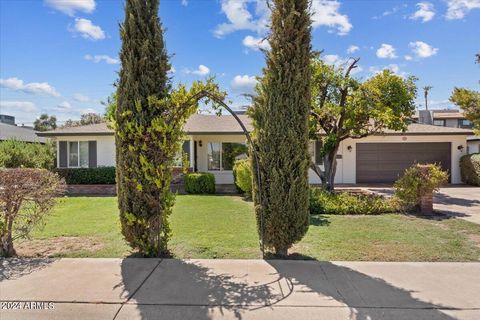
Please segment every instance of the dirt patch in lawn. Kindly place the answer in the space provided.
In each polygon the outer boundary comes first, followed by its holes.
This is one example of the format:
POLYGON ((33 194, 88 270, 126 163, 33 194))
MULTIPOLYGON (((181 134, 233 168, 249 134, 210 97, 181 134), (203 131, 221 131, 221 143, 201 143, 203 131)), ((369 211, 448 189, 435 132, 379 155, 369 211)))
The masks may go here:
POLYGON ((83 251, 93 252, 102 249, 104 246, 100 240, 93 237, 56 237, 48 239, 40 239, 25 241, 19 243, 15 245, 18 256, 25 257, 52 257, 61 256, 68 253, 83 251))
POLYGON ((469 237, 470 240, 479 248, 480 248, 480 235, 474 234, 470 234, 469 237))

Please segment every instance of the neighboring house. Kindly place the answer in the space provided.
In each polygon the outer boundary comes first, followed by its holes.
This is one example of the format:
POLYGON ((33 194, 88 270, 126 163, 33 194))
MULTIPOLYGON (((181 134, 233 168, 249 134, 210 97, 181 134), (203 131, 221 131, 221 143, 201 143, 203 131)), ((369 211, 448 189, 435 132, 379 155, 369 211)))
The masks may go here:
MULTIPOLYGON (((419 123, 430 124, 438 126, 457 128, 472 129, 473 127, 472 122, 465 118, 462 111, 451 109, 444 109, 442 110, 422 110, 418 111, 415 117, 419 123)), ((480 153, 480 136, 468 136, 467 139, 467 153, 480 153)))
POLYGON ((37 136, 36 132, 32 128, 15 126, 15 124, 7 124, 0 121, 0 141, 8 140, 13 139, 19 140, 27 142, 34 142, 45 143, 46 139, 42 137, 37 136))
MULTIPOLYGON (((416 162, 423 163, 438 163, 451 173, 451 183, 461 183, 459 163, 460 157, 466 153, 466 137, 473 134, 469 129, 444 127, 414 123, 410 125, 405 133, 388 131, 381 135, 376 135, 360 139, 348 139, 342 142, 339 149, 336 182, 348 184, 360 183, 393 182, 403 173, 404 169, 416 162)), ((185 130, 187 139, 183 145, 183 150, 188 153, 191 170, 202 172, 212 172, 215 176, 217 184, 233 184, 232 166, 235 159, 244 158, 246 150, 246 139, 240 127, 233 116, 220 116, 195 114, 186 122, 185 130)), ((65 128, 39 133, 42 136, 55 139, 57 144, 57 167, 90 167, 115 165, 115 151, 114 132, 103 123, 93 125, 65 128)), ((313 160, 321 165, 320 143, 312 141, 310 147, 313 160)), ((238 115, 249 131, 252 128, 250 119, 245 115, 238 115)), ((320 183, 319 178, 310 170, 309 178, 311 183, 320 183)))

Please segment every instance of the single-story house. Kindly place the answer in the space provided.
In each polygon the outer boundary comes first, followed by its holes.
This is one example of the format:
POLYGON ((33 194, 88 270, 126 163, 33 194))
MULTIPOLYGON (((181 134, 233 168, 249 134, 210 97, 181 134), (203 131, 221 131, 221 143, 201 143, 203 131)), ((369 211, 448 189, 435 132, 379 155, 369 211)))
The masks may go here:
MULTIPOLYGON (((367 183, 389 183, 395 181, 405 169, 414 163, 438 163, 449 172, 451 183, 461 183, 459 163, 460 157, 466 153, 467 136, 472 135, 472 131, 468 129, 445 127, 414 123, 409 125, 408 131, 404 133, 387 130, 384 134, 375 135, 360 139, 347 139, 341 143, 337 157, 338 163, 335 181, 344 184, 367 183)), ((240 127, 232 115, 221 116, 196 114, 189 119, 185 126, 186 138, 182 149, 189 155, 191 171, 212 172, 215 176, 217 184, 233 184, 232 166, 235 160, 245 157, 246 147, 246 139, 240 127)), ((57 144, 57 166, 74 168, 81 167, 115 166, 115 142, 113 130, 103 123, 91 125, 65 128, 39 133, 42 136, 54 139, 57 144)), ((311 141, 310 147, 312 159, 321 165, 319 154, 320 142, 311 141)), ((252 128, 250 119, 245 115, 238 115, 248 130, 252 128)), ((321 183, 319 178, 311 170, 309 177, 311 184, 321 183)))

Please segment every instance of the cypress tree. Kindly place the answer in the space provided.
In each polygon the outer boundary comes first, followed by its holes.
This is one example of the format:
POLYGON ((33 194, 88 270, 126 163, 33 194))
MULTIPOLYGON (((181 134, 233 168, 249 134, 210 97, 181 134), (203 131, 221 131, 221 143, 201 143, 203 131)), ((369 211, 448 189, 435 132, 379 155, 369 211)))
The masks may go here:
POLYGON ((266 66, 263 71, 263 75, 257 86, 257 95, 254 99, 250 114, 253 119, 255 144, 258 150, 258 163, 253 163, 254 168, 258 167, 260 171, 260 185, 254 174, 254 196, 258 228, 261 235, 263 223, 264 233, 263 243, 267 249, 274 249, 276 254, 286 255, 289 247, 302 238, 308 229, 309 222, 308 203, 308 170, 309 164, 308 141, 308 121, 310 110, 310 73, 309 64, 311 56, 311 21, 308 0, 272 0, 272 6, 270 44, 272 49, 266 53, 266 66))
POLYGON ((165 132, 162 128, 163 120, 168 111, 168 106, 152 102, 166 98, 171 87, 167 73, 170 67, 163 37, 163 32, 158 15, 159 0, 125 0, 125 18, 120 27, 122 45, 120 53, 121 65, 117 94, 118 103, 115 114, 118 203, 122 227, 122 233, 131 246, 145 256, 158 256, 166 253, 169 234, 168 217, 175 198, 170 191, 171 169, 171 154, 161 148, 161 139, 165 137, 165 132))

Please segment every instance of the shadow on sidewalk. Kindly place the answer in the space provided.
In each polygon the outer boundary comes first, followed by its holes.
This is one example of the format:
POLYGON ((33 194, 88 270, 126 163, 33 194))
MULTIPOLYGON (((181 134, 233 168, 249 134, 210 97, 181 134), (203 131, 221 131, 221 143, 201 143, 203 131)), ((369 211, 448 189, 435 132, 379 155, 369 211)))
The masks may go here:
MULTIPOLYGON (((264 278, 252 278, 252 272, 247 268, 240 270, 227 271, 225 264, 215 272, 198 261, 188 261, 164 259, 155 269, 144 283, 139 287, 125 287, 130 303, 134 303, 135 316, 144 319, 211 319, 229 316, 241 319, 256 312, 270 312, 279 303, 288 306, 298 304, 299 318, 303 308, 317 307, 320 301, 329 301, 338 307, 339 304, 330 300, 335 300, 348 306, 351 319, 362 320, 397 319, 403 320, 421 318, 444 320, 454 320, 437 309, 442 308, 451 308, 421 301, 412 296, 412 292, 393 286, 381 279, 374 278, 351 269, 328 262, 280 260, 268 260, 256 267, 265 269, 264 278), (300 294, 309 300, 299 299, 300 294), (297 299, 288 299, 295 295, 297 299), (399 311, 396 307, 404 308, 399 311)), ((132 315, 132 304, 128 304, 129 312, 119 311, 117 319, 126 319, 132 315)), ((122 269, 123 284, 130 284, 134 282, 128 280, 130 268, 122 269)))
POLYGON ((7 280, 13 280, 17 279, 21 277, 42 269, 46 267, 58 259, 51 258, 39 258, 35 259, 21 258, 0 258, 0 281, 7 280))

